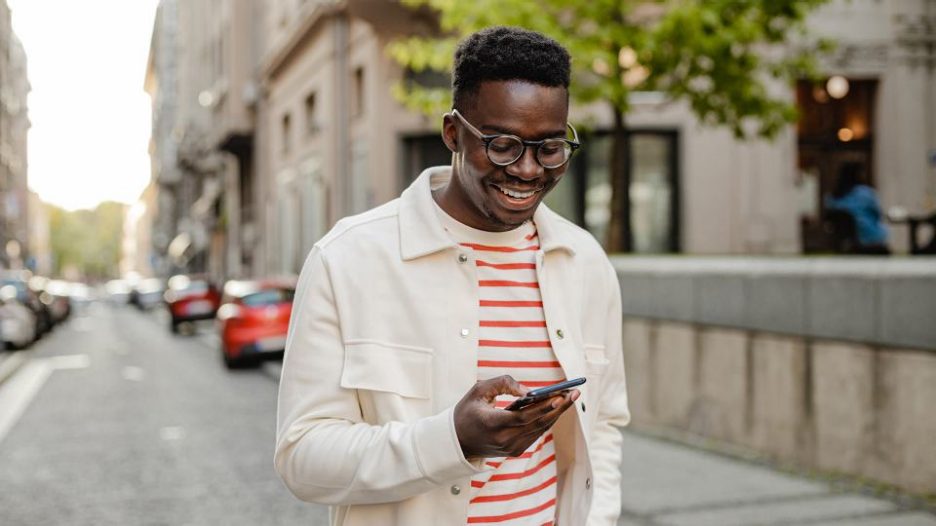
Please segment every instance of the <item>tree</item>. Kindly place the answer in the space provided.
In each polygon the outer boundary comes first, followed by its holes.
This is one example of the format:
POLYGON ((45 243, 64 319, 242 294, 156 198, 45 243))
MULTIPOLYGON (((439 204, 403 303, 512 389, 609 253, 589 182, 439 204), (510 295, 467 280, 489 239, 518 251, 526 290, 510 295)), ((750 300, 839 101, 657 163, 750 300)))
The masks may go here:
MULTIPOLYGON (((702 123, 729 127, 737 138, 772 138, 797 116, 793 101, 770 92, 771 82, 791 84, 800 78, 815 78, 815 53, 830 49, 830 42, 809 37, 805 25, 806 14, 827 0, 401 0, 412 8, 428 7, 438 12, 441 35, 403 37, 392 42, 387 50, 396 61, 413 72, 450 72, 456 42, 469 33, 493 25, 518 26, 548 34, 568 48, 573 60, 572 98, 580 103, 605 102, 613 114, 611 170, 612 202, 607 244, 609 251, 630 251, 629 176, 626 157, 626 119, 632 91, 659 91, 671 101, 685 100, 702 123)), ((437 116, 451 107, 449 90, 408 81, 395 86, 394 93, 409 108, 437 116)))
POLYGON ((54 262, 53 273, 61 276, 66 269, 75 269, 86 278, 101 279, 116 276, 121 252, 121 242, 125 205, 114 202, 103 202, 93 210, 67 211, 48 204, 50 227, 50 244, 54 262))

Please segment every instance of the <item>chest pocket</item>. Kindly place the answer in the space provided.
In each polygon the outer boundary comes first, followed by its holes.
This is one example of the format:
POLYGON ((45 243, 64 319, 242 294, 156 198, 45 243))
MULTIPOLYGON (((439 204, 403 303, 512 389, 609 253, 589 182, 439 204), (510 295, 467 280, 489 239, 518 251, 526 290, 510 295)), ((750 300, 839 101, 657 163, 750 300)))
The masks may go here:
POLYGON ((407 398, 428 399, 432 390, 432 365, 433 349, 365 340, 345 341, 345 352, 340 384, 343 388, 391 393, 407 398))
POLYGON ((587 374, 590 376, 598 376, 604 374, 610 362, 606 354, 606 350, 604 346, 594 345, 585 345, 585 355, 587 374))

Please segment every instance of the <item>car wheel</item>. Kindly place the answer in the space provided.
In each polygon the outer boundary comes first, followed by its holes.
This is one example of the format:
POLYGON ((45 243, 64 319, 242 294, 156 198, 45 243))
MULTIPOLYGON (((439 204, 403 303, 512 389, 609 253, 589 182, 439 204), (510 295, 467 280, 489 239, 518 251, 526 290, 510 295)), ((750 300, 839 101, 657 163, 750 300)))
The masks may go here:
POLYGON ((223 361, 227 369, 232 370, 254 368, 258 367, 260 363, 256 358, 250 356, 244 357, 232 357, 227 353, 222 344, 221 353, 223 361))
POLYGON ((226 351, 222 347, 221 353, 223 361, 227 369, 232 370, 241 369, 246 366, 245 360, 241 358, 234 358, 228 355, 226 351))
POLYGON ((172 333, 174 334, 178 334, 179 332, 179 323, 176 319, 172 319, 170 323, 170 328, 172 333))

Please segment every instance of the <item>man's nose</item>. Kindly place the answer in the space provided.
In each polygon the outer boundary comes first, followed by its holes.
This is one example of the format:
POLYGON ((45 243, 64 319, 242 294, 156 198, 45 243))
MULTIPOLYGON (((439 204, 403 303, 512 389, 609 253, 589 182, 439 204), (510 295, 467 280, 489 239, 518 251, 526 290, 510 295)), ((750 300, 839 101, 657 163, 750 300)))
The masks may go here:
POLYGON ((544 169, 536 159, 536 146, 525 146, 523 153, 520 158, 507 168, 508 174, 524 180, 532 180, 542 176, 544 169))

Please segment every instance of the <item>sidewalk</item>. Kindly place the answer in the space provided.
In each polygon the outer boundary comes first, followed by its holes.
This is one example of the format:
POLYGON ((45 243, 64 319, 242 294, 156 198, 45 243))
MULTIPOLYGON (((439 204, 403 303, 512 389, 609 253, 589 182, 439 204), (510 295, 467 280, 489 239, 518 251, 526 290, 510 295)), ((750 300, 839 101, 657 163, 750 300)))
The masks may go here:
POLYGON ((740 460, 629 431, 624 434, 624 460, 622 496, 623 514, 618 526, 706 525, 719 526, 744 525, 789 525, 936 526, 936 515, 888 500, 864 495, 856 491, 840 490, 826 483, 792 475, 752 462, 740 460))

